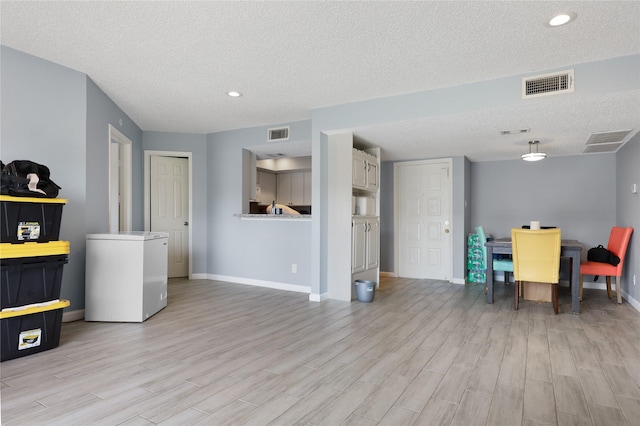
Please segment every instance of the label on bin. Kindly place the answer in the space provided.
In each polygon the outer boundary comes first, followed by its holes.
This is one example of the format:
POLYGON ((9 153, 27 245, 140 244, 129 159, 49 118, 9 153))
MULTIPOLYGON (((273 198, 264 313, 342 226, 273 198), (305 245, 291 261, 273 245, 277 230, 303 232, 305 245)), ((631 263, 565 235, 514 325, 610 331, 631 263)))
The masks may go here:
POLYGON ((28 330, 26 331, 22 331, 19 336, 18 345, 18 350, 22 350, 30 348, 39 346, 41 342, 41 337, 42 331, 39 327, 39 329, 28 330))
POLYGON ((27 240, 35 240, 39 239, 40 235, 40 224, 37 222, 18 222, 17 235, 18 240, 22 241, 27 240))

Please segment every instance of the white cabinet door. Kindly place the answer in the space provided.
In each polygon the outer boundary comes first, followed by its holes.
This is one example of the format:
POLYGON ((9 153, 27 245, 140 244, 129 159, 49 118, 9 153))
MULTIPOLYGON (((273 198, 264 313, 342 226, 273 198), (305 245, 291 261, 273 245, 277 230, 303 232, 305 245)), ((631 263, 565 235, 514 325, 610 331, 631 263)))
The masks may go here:
POLYGON ((304 172, 293 172, 295 173, 290 173, 291 177, 291 204, 298 206, 304 204, 304 172))
POLYGON ((362 152, 354 149, 352 159, 352 184, 354 188, 366 189, 367 171, 367 161, 362 152))
POLYGON ((352 273, 362 272, 366 270, 367 255, 366 254, 367 248, 366 246, 367 220, 363 218, 352 218, 352 273))
POLYGON ((376 157, 364 152, 354 149, 352 156, 352 187, 359 189, 364 189, 370 191, 377 191, 379 184, 379 172, 378 161, 376 157))
POLYGON ((377 160, 373 156, 369 162, 368 160, 367 167, 367 178, 366 187, 368 190, 375 191, 378 189, 379 183, 379 177, 377 160))
POLYGON ((292 178, 291 173, 279 173, 277 176, 277 203, 286 205, 290 205, 291 201, 292 178))
POLYGON ((311 171, 305 171, 304 173, 303 171, 304 177, 304 194, 303 205, 308 205, 310 206, 312 202, 312 180, 311 182, 312 176, 311 171))
POLYGON ((377 268, 379 264, 379 218, 363 218, 354 217, 352 220, 352 273, 355 273, 377 268))
POLYGON ((276 174, 263 171, 258 171, 258 183, 260 187, 260 194, 256 201, 262 204, 271 204, 276 198, 276 174))
POLYGON ((378 267, 379 261, 379 247, 380 243, 379 234, 379 219, 367 219, 366 242, 367 254, 366 265, 366 269, 373 269, 378 267))

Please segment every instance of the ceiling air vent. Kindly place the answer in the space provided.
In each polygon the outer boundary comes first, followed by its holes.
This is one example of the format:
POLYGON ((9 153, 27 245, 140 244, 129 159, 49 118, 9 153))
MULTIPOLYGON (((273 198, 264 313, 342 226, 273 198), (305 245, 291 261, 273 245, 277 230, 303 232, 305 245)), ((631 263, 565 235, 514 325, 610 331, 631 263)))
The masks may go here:
POLYGON ((523 99, 551 95, 555 94, 573 92, 574 90, 574 69, 560 72, 522 78, 522 95, 523 99))
POLYGON ((268 140, 269 142, 278 141, 285 141, 289 139, 289 127, 287 126, 288 127, 274 128, 268 129, 268 140))
POLYGON ((623 141, 629 134, 632 130, 623 130, 619 131, 615 131, 595 133, 592 134, 586 144, 587 145, 583 153, 597 153, 614 152, 623 145, 623 141))

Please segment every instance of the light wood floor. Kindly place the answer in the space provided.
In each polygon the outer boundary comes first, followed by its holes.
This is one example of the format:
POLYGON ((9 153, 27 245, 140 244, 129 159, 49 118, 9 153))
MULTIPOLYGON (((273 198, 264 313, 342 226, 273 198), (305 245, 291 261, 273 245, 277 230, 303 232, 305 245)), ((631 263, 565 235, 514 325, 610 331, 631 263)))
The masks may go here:
POLYGON ((1 363, 2 425, 83 424, 110 425, 233 425, 340 425, 449 425, 638 425, 640 421, 640 314, 628 304, 618 305, 601 290, 585 290, 581 316, 570 315, 570 296, 561 288, 561 313, 555 317, 551 305, 524 301, 517 313, 512 306, 512 286, 496 285, 496 305, 486 305, 482 285, 457 285, 436 281, 383 278, 373 303, 308 302, 308 295, 212 281, 170 281, 169 306, 144 323, 64 323, 59 348, 1 363))

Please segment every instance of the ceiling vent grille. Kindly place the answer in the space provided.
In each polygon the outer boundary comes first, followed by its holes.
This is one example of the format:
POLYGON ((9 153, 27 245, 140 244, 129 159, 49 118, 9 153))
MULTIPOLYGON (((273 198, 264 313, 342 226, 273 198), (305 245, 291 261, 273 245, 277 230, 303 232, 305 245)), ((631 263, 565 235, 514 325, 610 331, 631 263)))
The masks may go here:
POLYGON ((601 153, 614 152, 623 144, 620 142, 616 143, 611 143, 591 145, 587 145, 587 146, 583 152, 586 153, 601 153))
POLYGON ((616 131, 593 133, 587 141, 584 153, 597 153, 616 152, 623 144, 623 140, 630 134, 631 130, 622 130, 620 131, 616 131))
POLYGON ((525 99, 556 94, 574 92, 574 70, 561 71, 563 72, 526 77, 522 79, 522 97, 525 99))
POLYGON ((287 126, 288 127, 274 128, 268 129, 268 140, 269 142, 280 141, 285 141, 289 139, 289 129, 291 129, 287 126))

